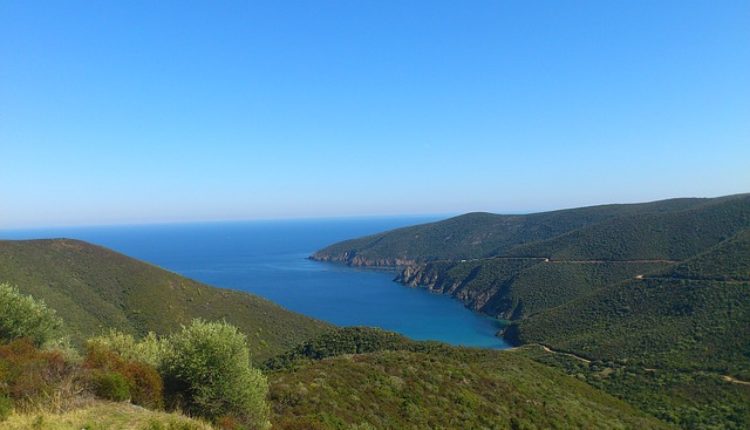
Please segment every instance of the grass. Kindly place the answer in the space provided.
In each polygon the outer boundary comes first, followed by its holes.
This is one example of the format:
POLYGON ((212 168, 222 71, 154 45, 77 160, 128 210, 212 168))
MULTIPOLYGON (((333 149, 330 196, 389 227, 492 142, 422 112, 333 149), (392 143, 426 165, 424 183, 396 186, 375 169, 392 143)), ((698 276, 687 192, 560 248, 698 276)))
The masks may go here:
POLYGON ((23 414, 13 414, 1 425, 4 430, 147 430, 213 430, 212 426, 204 422, 186 417, 177 413, 168 413, 149 410, 126 403, 116 403, 98 402, 89 406, 60 414, 55 414, 46 412, 23 414))

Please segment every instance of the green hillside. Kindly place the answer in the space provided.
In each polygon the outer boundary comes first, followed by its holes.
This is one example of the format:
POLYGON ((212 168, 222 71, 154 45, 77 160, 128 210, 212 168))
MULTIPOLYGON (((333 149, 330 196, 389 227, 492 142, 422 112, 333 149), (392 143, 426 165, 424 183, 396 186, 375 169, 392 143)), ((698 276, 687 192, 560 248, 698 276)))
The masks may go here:
POLYGON ((489 259, 461 262, 436 262, 404 268, 397 280, 409 285, 428 288, 432 291, 453 295, 472 309, 503 319, 519 319, 543 310, 557 306, 611 284, 666 268, 669 264, 661 262, 604 262, 592 264, 583 264, 575 262, 547 262, 537 259, 489 259))
POLYGON ((507 255, 524 256, 542 256, 560 260, 572 259, 577 260, 599 259, 604 260, 684 260, 704 251, 744 229, 750 228, 750 195, 743 195, 732 198, 717 199, 689 209, 661 214, 642 214, 623 216, 592 225, 573 231, 552 239, 520 246, 508 251, 507 255))
POLYGON ((326 324, 286 310, 264 299, 242 292, 211 287, 101 247, 74 240, 56 239, 57 240, 0 241, 0 281, 16 285, 22 292, 42 299, 64 319, 69 335, 77 343, 111 328, 138 335, 153 331, 160 334, 169 333, 198 317, 210 320, 224 319, 242 330, 249 337, 251 353, 255 360, 262 361, 328 329, 326 324))
POLYGON ((556 349, 573 352, 588 358, 613 361, 628 360, 650 368, 666 367, 687 370, 708 370, 750 379, 750 331, 746 329, 750 324, 750 283, 729 283, 714 281, 648 279, 623 283, 555 308, 541 312, 515 324, 508 334, 519 343, 542 343, 556 349))
POLYGON ((536 354, 534 358, 585 378, 589 383, 629 402, 654 415, 687 428, 723 428, 742 429, 750 427, 750 330, 750 285, 748 267, 748 232, 744 231, 706 252, 666 270, 611 286, 516 322, 507 331, 507 337, 518 343, 541 343, 555 350, 576 355, 578 359, 567 357, 568 363, 551 360, 549 354, 536 354))
POLYGON ((486 213, 472 213, 438 222, 403 228, 334 244, 315 253, 311 258, 327 261, 335 261, 358 265, 393 265, 399 260, 416 262, 440 259, 461 259, 482 258, 505 254, 517 246, 532 242, 547 240, 584 227, 623 217, 668 214, 739 199, 748 204, 749 195, 709 199, 673 199, 640 204, 606 205, 522 215, 498 215, 486 213))
POLYGON ((568 373, 663 420, 685 428, 745 429, 750 425, 750 309, 750 194, 713 199, 664 201, 649 204, 599 207, 598 216, 585 217, 596 207, 525 216, 525 222, 505 218, 507 229, 501 232, 486 220, 502 218, 484 214, 485 223, 467 228, 472 215, 448 220, 459 228, 451 232, 448 222, 419 226, 338 244, 321 251, 313 257, 355 264, 394 264, 394 256, 406 263, 397 279, 406 284, 452 295, 473 309, 511 321, 504 334, 509 341, 522 345, 542 344, 544 348, 525 346, 513 351, 568 373), (528 223, 541 217, 554 222, 553 230, 528 223), (560 232, 549 237, 526 232, 560 232))
POLYGON ((666 276, 676 278, 687 279, 722 280, 729 281, 750 281, 750 229, 747 229, 701 254, 673 267, 661 276, 666 276))
MULTIPOLYGON (((383 350, 362 354, 336 354, 320 360, 305 360, 269 374, 274 429, 364 429, 397 428, 426 429, 482 428, 503 429, 528 428, 599 428, 608 429, 641 428, 657 429, 669 426, 637 410, 626 403, 571 377, 513 352, 465 349, 442 346, 420 346, 416 341, 409 347, 385 336, 383 350)), ((319 349, 327 350, 340 348, 346 342, 336 341, 333 346, 322 341, 317 343, 319 349)), ((365 336, 371 340, 378 335, 365 336)))
MULTIPOLYGON (((314 254, 313 259, 344 262, 352 265, 403 266, 397 279, 402 283, 452 295, 472 309, 500 318, 514 320, 567 303, 609 285, 666 270, 676 261, 686 260, 709 250, 726 239, 750 228, 750 195, 744 194, 711 199, 677 199, 631 205, 608 205, 516 216, 469 214, 440 222, 405 228, 335 244, 314 254)), ((709 279, 723 279, 728 274, 716 273, 709 279)), ((742 271, 741 263, 732 263, 739 266, 731 270, 742 271)))

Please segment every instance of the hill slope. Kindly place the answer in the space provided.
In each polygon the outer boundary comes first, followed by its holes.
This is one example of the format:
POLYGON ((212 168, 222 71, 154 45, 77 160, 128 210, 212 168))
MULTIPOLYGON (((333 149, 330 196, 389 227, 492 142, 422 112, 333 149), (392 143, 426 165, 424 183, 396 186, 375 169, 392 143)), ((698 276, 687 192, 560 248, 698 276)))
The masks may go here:
POLYGON ((329 325, 286 310, 264 299, 242 292, 211 287, 101 247, 75 240, 57 239, 56 240, 0 241, 0 281, 15 284, 22 292, 42 299, 64 319, 68 331, 74 341, 78 342, 112 328, 135 334, 143 334, 152 331, 162 334, 171 332, 194 318, 213 320, 224 319, 240 328, 249 338, 251 352, 255 360, 262 361, 328 329, 329 325))
POLYGON ((515 353, 450 347, 434 343, 415 342, 381 330, 355 329, 338 330, 301 346, 273 363, 287 365, 269 373, 274 429, 297 429, 401 428, 424 429, 483 428, 501 429, 522 428, 670 428, 666 424, 640 412, 623 402, 574 378, 515 353))
POLYGON ((312 258, 317 260, 342 262, 354 265, 377 266, 389 266, 434 260, 452 260, 482 258, 508 254, 514 247, 528 243, 547 240, 584 227, 623 217, 668 214, 738 200, 750 201, 750 194, 710 199, 673 199, 639 204, 609 205, 588 207, 523 215, 498 215, 486 213, 472 213, 438 222, 403 228, 334 244, 315 253, 312 258))
POLYGON ((517 323, 509 332, 521 342, 537 342, 597 359, 616 360, 626 359, 635 360, 649 367, 667 367, 683 369, 700 369, 732 374, 750 380, 750 304, 750 232, 744 231, 713 248, 664 272, 601 289, 589 295, 537 314, 517 323))
POLYGON ((314 254, 313 259, 342 262, 353 265, 403 265, 398 281, 452 295, 473 309, 504 319, 520 319, 537 312, 563 304, 609 285, 664 270, 673 263, 690 258, 745 230, 750 230, 750 195, 744 194, 711 199, 677 199, 631 205, 607 205, 519 216, 471 214, 436 223, 411 227, 335 244, 314 254))

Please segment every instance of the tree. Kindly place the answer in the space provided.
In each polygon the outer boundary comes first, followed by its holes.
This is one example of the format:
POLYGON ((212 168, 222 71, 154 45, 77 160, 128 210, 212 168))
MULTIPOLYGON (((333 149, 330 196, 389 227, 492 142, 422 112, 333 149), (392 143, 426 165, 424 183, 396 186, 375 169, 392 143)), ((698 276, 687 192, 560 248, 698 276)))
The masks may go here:
POLYGON ((268 390, 267 380, 260 371, 251 367, 245 336, 235 327, 224 322, 207 322, 195 319, 188 327, 170 337, 168 350, 163 363, 163 371, 167 393, 172 403, 193 414, 216 420, 223 417, 231 417, 251 428, 265 429, 271 427, 268 418, 269 411, 265 400, 268 390))
POLYGON ((54 339, 62 325, 62 319, 56 316, 55 311, 47 307, 43 301, 34 299, 33 297, 21 294, 16 287, 3 283, 0 287, 0 342, 8 342, 21 338, 29 338, 37 347, 54 339))

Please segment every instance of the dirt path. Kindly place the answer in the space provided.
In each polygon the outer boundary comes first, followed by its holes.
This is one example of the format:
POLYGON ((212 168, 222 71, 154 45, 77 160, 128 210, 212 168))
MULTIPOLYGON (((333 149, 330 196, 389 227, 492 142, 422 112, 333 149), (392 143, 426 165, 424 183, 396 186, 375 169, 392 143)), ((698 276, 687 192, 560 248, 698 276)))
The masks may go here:
POLYGON ((550 348, 545 345, 540 345, 543 349, 545 352, 550 353, 568 356, 588 364, 592 363, 591 362, 591 360, 585 358, 574 354, 560 351, 554 350, 550 348))
POLYGON ((727 382, 732 383, 750 386, 750 382, 737 379, 727 375, 722 375, 722 379, 727 382))
MULTIPOLYGON (((539 344, 545 352, 555 354, 568 356, 585 363, 590 365, 591 360, 585 358, 571 353, 560 351, 555 350, 548 347, 548 346, 539 344)), ((719 375, 725 382, 743 385, 750 386, 750 381, 740 380, 728 375, 719 375)), ((650 372, 654 372, 658 369, 652 368, 643 368, 643 370, 650 372)))
POLYGON ((538 261, 553 264, 604 264, 611 263, 634 264, 663 263, 664 264, 675 264, 680 262, 679 260, 657 259, 634 259, 614 260, 592 259, 585 260, 565 259, 554 259, 546 257, 513 257, 497 256, 495 257, 478 258, 470 259, 448 260, 433 260, 436 262, 461 262, 459 263, 495 260, 505 260, 538 261))

